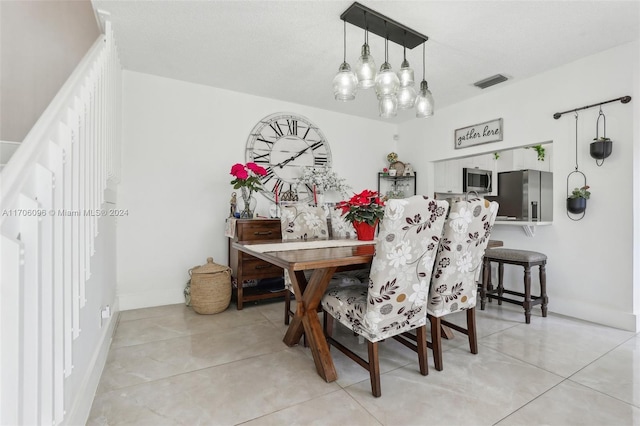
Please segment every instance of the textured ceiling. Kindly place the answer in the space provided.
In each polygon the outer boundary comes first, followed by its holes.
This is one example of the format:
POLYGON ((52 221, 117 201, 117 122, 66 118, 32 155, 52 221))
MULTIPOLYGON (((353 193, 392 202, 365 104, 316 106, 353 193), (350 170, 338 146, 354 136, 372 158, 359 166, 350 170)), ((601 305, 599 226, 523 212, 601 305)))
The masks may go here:
MULTIPOLYGON (((331 82, 342 60, 342 22, 338 17, 353 1, 125 1, 92 0, 95 9, 109 12, 116 36, 123 66, 127 69, 374 119, 378 119, 374 90, 359 91, 354 102, 338 102, 333 99, 331 82)), ((426 47, 426 77, 435 99, 437 109, 480 94, 482 90, 473 86, 474 82, 499 73, 509 77, 510 81, 486 90, 492 90, 586 56, 640 38, 640 1, 390 1, 360 1, 365 5, 429 37, 426 47)), ((347 25, 347 61, 355 66, 364 35, 360 28, 347 25)), ((384 57, 384 40, 376 35, 369 35, 371 51, 379 67, 384 57)), ((422 73, 422 48, 407 51, 407 58, 416 72, 416 80, 420 81, 422 73)), ((402 60, 402 47, 389 42, 389 61, 396 71, 402 60)), ((396 122, 413 119, 414 111, 399 111, 396 122)))

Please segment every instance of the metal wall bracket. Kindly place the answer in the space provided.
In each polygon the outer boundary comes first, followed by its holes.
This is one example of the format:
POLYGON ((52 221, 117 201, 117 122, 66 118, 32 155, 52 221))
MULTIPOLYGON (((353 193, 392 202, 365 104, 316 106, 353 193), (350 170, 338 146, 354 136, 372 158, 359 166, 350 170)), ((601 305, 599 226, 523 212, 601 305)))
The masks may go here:
POLYGON ((527 225, 523 225, 522 227, 525 233, 528 237, 533 237, 535 236, 536 226, 527 225))

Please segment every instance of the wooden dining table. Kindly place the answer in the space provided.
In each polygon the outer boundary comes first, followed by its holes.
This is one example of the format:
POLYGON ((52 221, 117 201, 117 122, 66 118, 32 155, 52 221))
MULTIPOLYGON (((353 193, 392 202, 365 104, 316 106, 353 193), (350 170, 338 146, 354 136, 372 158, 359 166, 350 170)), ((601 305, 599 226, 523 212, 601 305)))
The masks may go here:
POLYGON ((372 261, 375 250, 375 241, 359 242, 355 240, 338 240, 344 245, 332 247, 318 247, 313 245, 317 241, 301 242, 293 242, 285 241, 278 243, 272 240, 267 243, 258 241, 232 243, 234 248, 289 271, 296 302, 296 310, 283 340, 289 347, 298 344, 304 331, 306 340, 312 353, 317 372, 327 383, 337 380, 337 375, 318 315, 317 309, 333 275, 340 268, 348 268, 360 265, 365 266, 372 261), (307 283, 304 271, 313 271, 307 283))
MULTIPOLYGON (((375 241, 340 240, 304 241, 298 242, 269 240, 271 241, 240 241, 232 243, 233 248, 287 270, 290 276, 296 301, 296 310, 282 342, 291 347, 298 344, 304 331, 306 340, 311 351, 317 372, 325 381, 330 382, 337 380, 337 374, 335 368, 318 314, 318 307, 334 273, 339 270, 352 269, 370 264, 375 254, 375 241), (312 271, 308 282, 303 271, 312 271)), ((502 246, 501 242, 490 241, 489 247, 502 246)))

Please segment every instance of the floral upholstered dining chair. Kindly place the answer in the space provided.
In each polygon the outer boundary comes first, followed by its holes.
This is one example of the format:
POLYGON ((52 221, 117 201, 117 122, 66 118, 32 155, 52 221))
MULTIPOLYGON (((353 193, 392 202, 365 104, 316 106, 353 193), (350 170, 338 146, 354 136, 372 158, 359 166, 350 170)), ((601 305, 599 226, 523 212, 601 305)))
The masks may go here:
MULTIPOLYGON (((325 212, 321 207, 311 206, 305 203, 281 204, 281 230, 282 240, 308 240, 327 239, 329 236, 325 212)), ((289 290, 285 295, 285 324, 288 325, 290 317, 294 315, 291 309, 291 295, 294 291, 289 273, 285 269, 284 274, 285 287, 289 290)))
POLYGON ((436 200, 421 196, 415 196, 410 198, 389 200, 385 208, 385 212, 376 241, 376 251, 372 263, 368 287, 358 286, 340 287, 329 289, 322 298, 322 306, 325 312, 325 331, 329 343, 369 370, 373 396, 381 396, 380 377, 378 355, 378 341, 393 337, 412 347, 417 352, 421 375, 427 375, 426 308, 431 274, 449 203, 443 200, 436 200), (361 358, 332 337, 332 325, 328 315, 367 340, 368 350, 368 361, 361 358), (415 328, 417 335, 417 345, 404 340, 399 335, 415 328))
POLYGON ((438 250, 432 275, 427 308, 431 326, 431 342, 436 370, 443 370, 441 335, 443 324, 468 336, 471 353, 478 354, 475 320, 475 310, 477 295, 477 285, 485 251, 498 210, 498 203, 479 198, 466 201, 452 202, 438 250), (445 321, 442 317, 460 311, 466 311, 467 328, 445 321))
MULTIPOLYGON (((328 229, 325 210, 321 207, 316 207, 301 203, 286 205, 281 206, 281 230, 283 240, 315 240, 328 238, 328 229)), ((342 273, 335 273, 330 281, 329 288, 357 284, 361 284, 361 279, 359 271, 351 271, 342 273)), ((291 296, 294 291, 288 271, 284 271, 285 287, 290 291, 285 294, 285 325, 289 324, 290 317, 294 314, 291 308, 291 296)), ((310 272, 305 272, 305 276, 307 280, 310 278, 310 272)))
POLYGON ((333 238, 348 239, 356 239, 357 235, 352 223, 344 219, 341 210, 330 208, 330 217, 332 236, 333 238))

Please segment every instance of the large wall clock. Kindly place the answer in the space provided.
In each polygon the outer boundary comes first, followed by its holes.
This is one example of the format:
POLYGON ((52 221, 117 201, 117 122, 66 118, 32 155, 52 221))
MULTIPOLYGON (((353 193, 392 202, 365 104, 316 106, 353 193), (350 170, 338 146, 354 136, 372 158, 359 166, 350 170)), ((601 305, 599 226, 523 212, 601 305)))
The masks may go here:
POLYGON ((327 141, 320 129, 305 117, 290 113, 276 113, 266 117, 256 124, 248 138, 246 148, 246 162, 254 162, 266 168, 268 174, 262 178, 263 189, 262 194, 274 202, 276 192, 280 193, 290 190, 298 190, 299 201, 308 201, 313 195, 313 188, 306 188, 298 185, 298 179, 302 174, 305 167, 325 167, 330 168, 332 163, 330 149, 327 141))

